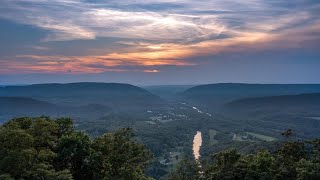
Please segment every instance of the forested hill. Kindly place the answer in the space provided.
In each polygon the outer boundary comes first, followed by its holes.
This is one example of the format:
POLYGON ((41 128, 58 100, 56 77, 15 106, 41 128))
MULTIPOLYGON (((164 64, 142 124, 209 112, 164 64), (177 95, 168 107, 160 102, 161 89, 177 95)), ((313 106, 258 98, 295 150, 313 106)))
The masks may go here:
POLYGON ((57 115, 62 112, 67 111, 67 109, 59 107, 59 106, 43 101, 38 100, 26 97, 0 97, 0 123, 1 123, 9 119, 14 117, 25 116, 31 116, 50 115, 57 115))
POLYGON ((319 130, 320 126, 320 93, 314 93, 312 94, 288 95, 253 98, 247 98, 233 101, 227 104, 222 108, 220 112, 226 116, 240 122, 248 124, 253 124, 257 129, 263 127, 266 131, 264 132, 268 133, 273 132, 274 134, 279 131, 283 130, 283 127, 287 127, 296 130, 298 137, 305 138, 316 138, 320 136, 319 130))
POLYGON ((36 116, 47 115, 55 117, 64 116, 70 117, 74 117, 78 119, 91 119, 103 116, 105 114, 111 111, 111 108, 107 106, 96 104, 91 104, 80 106, 66 106, 53 104, 45 101, 37 100, 32 98, 26 97, 0 97, 0 123, 1 123, 9 119, 14 117, 27 116, 36 116))
POLYGON ((30 110, 39 111, 45 111, 49 109, 55 109, 59 107, 56 105, 42 101, 24 97, 0 97, 0 107, 1 111, 9 112, 26 111, 32 111, 30 110))
POLYGON ((320 93, 320 84, 252 84, 230 83, 224 83, 220 84, 212 84, 196 86, 187 90, 182 93, 180 93, 180 97, 186 100, 191 102, 209 106, 214 109, 218 108, 227 103, 238 99, 252 97, 270 96, 291 95, 306 93, 320 93))
POLYGON ((92 104, 97 104, 106 105, 111 107, 115 109, 119 109, 121 108, 125 109, 136 108, 142 107, 149 106, 156 103, 161 103, 161 99, 158 97, 143 89, 133 85, 116 83, 92 83, 87 82, 83 83, 57 84, 39 84, 23 86, 12 86, 0 87, 0 96, 13 97, 28 97, 49 102, 60 105, 73 106, 78 106, 92 104))
POLYGON ((178 94, 194 86, 195 85, 155 85, 153 86, 144 86, 143 88, 147 90, 156 95, 160 96, 162 98, 170 100, 176 99, 177 94, 178 94))
POLYGON ((247 98, 233 101, 225 105, 224 109, 230 112, 256 112, 254 113, 260 112, 285 113, 307 113, 305 112, 311 113, 315 113, 320 112, 320 93, 314 93, 310 94, 291 95, 275 96, 265 97, 251 98, 247 98))

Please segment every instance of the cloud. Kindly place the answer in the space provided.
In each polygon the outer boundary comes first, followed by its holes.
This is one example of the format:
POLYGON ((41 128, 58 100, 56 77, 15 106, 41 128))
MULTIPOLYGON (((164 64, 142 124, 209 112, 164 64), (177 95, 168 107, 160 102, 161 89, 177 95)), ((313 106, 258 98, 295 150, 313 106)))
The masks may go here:
POLYGON ((124 71, 159 72, 160 71, 154 69, 150 70, 149 68, 160 66, 190 66, 195 65, 190 62, 185 62, 181 59, 178 58, 181 52, 172 50, 163 51, 157 50, 159 51, 154 51, 139 53, 124 53, 120 54, 114 53, 98 56, 56 56, 34 55, 21 55, 17 56, 13 59, 5 60, 0 60, 0 73, 15 73, 18 71, 21 73, 26 73, 53 72, 57 73, 61 72, 84 73, 97 73, 115 71, 119 72, 124 71))
MULTIPOLYGON (((45 46, 37 46, 38 45, 30 46, 29 48, 32 48, 32 49, 39 50, 39 51, 46 51, 49 50, 51 48, 45 47, 45 46)), ((28 46, 27 47, 28 47, 28 46)))
POLYGON ((81 39, 94 39, 98 37, 109 37, 132 38, 158 40, 177 40, 192 39, 198 37, 206 36, 214 34, 219 35, 224 27, 216 21, 216 16, 209 16, 203 17, 178 14, 169 14, 162 12, 143 11, 141 12, 118 9, 114 9, 95 4, 78 1, 67 1, 55 0, 49 1, 43 0, 39 1, 29 0, 3 0, 0 4, 3 8, 0 17, 10 19, 21 23, 33 25, 51 31, 45 41, 63 41, 81 39))
MULTIPOLYGON (((8 58, 1 57, 0 73, 18 72, 57 72, 80 73, 96 73, 112 71, 133 71, 138 70, 144 72, 158 72, 156 67, 167 66, 193 66, 204 63, 196 59, 202 56, 212 56, 222 53, 230 53, 250 51, 262 51, 268 49, 297 48, 312 41, 316 44, 319 40, 320 22, 320 3, 310 0, 293 0, 289 2, 285 0, 248 0, 244 1, 222 0, 206 0, 202 1, 186 0, 111 0, 107 1, 97 0, 93 1, 77 0, 1 0, 0 5, 0 17, 24 24, 35 26, 46 31, 47 35, 41 43, 49 43, 53 41, 94 40, 105 38, 115 38, 119 41, 109 43, 119 48, 110 52, 103 48, 96 50, 94 54, 66 56, 52 53, 48 55, 40 54, 36 52, 8 58)), ((46 46, 35 45, 31 47, 36 50, 49 52, 53 49, 46 46)))
POLYGON ((144 70, 143 72, 153 73, 157 73, 161 71, 157 70, 144 70))
POLYGON ((270 32, 280 30, 285 26, 296 26, 306 21, 315 19, 319 17, 319 13, 312 13, 311 9, 320 9, 316 7, 312 1, 303 1, 293 0, 302 9, 289 7, 279 1, 249 0, 245 1, 217 0, 194 1, 188 0, 145 0, 131 1, 127 0, 119 1, 89 1, 67 0, 4 0, 0 2, 1 10, 0 17, 10 19, 21 23, 33 25, 49 31, 48 36, 43 40, 48 41, 64 41, 82 39, 95 39, 101 37, 110 37, 154 40, 179 43, 192 41, 213 39, 218 37, 222 34, 226 36, 235 36, 238 32, 249 31, 270 32), (182 7, 169 10, 165 8, 155 10, 154 5, 160 5, 163 7, 173 5, 182 7), (135 9, 138 5, 147 7, 135 9))
POLYGON ((146 0, 131 1, 127 0, 121 1, 89 1, 67 0, 4 0, 0 2, 1 10, 0 17, 10 19, 21 23, 33 25, 49 31, 48 36, 43 40, 48 41, 64 41, 82 39, 95 39, 101 37, 129 38, 136 39, 159 40, 169 42, 173 41, 177 43, 211 39, 217 38, 222 34, 226 36, 233 36, 242 31, 252 31, 267 32, 281 30, 282 26, 297 25, 306 21, 315 19, 319 17, 319 13, 312 13, 311 9, 320 9, 316 7, 312 1, 294 1, 302 9, 289 7, 279 1, 250 0, 244 1, 218 0, 195 1, 187 0, 162 0, 152 1, 146 0), (166 8, 154 10, 153 5, 159 4, 163 7, 173 5, 182 7, 168 11, 166 8), (143 9, 135 8, 138 5, 147 7, 143 9))

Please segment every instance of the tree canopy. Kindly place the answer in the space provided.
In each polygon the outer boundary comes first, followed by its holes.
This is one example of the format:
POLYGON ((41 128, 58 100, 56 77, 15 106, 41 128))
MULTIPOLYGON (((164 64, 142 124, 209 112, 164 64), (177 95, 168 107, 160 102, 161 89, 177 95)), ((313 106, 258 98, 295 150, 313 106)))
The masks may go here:
POLYGON ((187 162, 181 161, 181 162, 177 169, 170 174, 171 179, 179 180, 190 179, 228 180, 241 179, 251 180, 255 179, 266 180, 288 179, 299 180, 316 180, 320 179, 320 140, 318 139, 308 141, 294 140, 291 138, 292 130, 287 130, 283 135, 287 140, 281 143, 275 151, 271 151, 263 150, 255 154, 240 154, 236 149, 230 149, 211 155, 209 159, 205 159, 201 161, 201 167, 198 162, 190 160, 187 162))
POLYGON ((35 118, 25 117, 12 119, 0 127, 0 179, 57 179, 61 180, 80 179, 150 179, 143 173, 145 169, 152 157, 151 153, 142 145, 133 140, 134 133, 131 128, 121 129, 112 133, 107 133, 98 138, 92 139, 85 133, 74 129, 72 120, 67 118, 52 119, 44 116, 35 118))

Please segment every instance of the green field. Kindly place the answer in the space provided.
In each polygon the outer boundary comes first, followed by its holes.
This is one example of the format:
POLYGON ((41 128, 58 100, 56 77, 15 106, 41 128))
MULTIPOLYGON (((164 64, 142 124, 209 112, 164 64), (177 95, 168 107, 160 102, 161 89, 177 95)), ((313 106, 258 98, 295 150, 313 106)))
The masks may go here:
POLYGON ((264 135, 251 132, 246 132, 247 134, 253 136, 258 139, 265 141, 273 141, 277 139, 269 136, 264 135))
POLYGON ((209 145, 211 146, 217 144, 218 142, 215 138, 215 137, 217 133, 217 131, 212 129, 210 129, 209 132, 209 145))

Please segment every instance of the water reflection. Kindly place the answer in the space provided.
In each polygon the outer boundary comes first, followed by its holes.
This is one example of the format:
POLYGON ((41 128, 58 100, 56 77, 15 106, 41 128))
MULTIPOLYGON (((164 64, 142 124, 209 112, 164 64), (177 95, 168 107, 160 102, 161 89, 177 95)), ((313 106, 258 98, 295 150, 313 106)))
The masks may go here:
POLYGON ((193 153, 196 160, 198 160, 200 157, 200 148, 202 144, 202 136, 200 131, 197 131, 196 135, 194 136, 193 145, 193 153))

